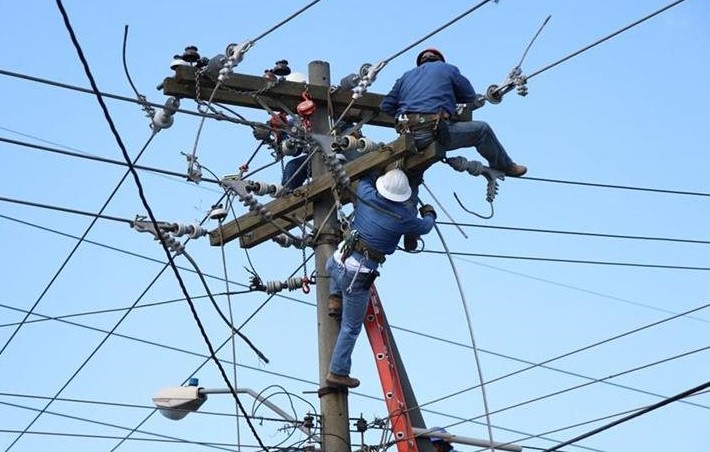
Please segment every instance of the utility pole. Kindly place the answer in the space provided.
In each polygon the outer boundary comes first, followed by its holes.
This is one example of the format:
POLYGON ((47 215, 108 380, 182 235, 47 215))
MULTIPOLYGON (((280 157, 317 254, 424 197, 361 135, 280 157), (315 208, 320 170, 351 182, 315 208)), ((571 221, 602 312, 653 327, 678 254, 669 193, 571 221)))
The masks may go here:
MULTIPOLYGON (((313 201, 313 219, 316 226, 321 231, 314 245, 316 264, 316 273, 318 280, 316 285, 319 364, 320 399, 322 430, 322 450, 328 452, 350 452, 349 417, 347 389, 334 389, 327 386, 325 379, 329 369, 330 359, 339 330, 339 325, 328 314, 327 308, 329 292, 328 278, 325 268, 326 261, 332 255, 339 240, 338 225, 335 216, 331 214, 331 207, 336 203, 330 192, 313 201)), ((309 64, 309 85, 330 87, 330 70, 328 62, 314 61, 309 64)), ((311 118, 313 134, 327 134, 330 128, 328 118, 327 109, 317 108, 311 118)), ((316 177, 326 175, 328 171, 321 153, 312 160, 312 176, 316 177)))
MULTIPOLYGON (((313 246, 315 252, 317 281, 316 288, 319 376, 322 431, 321 452, 350 452, 348 389, 328 387, 325 380, 339 327, 338 322, 328 316, 327 307, 329 287, 325 264, 340 239, 340 231, 333 209, 335 202, 332 190, 336 182, 323 158, 325 150, 320 150, 311 161, 312 179, 310 183, 264 205, 260 210, 270 213, 270 219, 265 219, 258 211, 250 211, 210 232, 210 245, 219 246, 238 238, 243 248, 250 248, 273 238, 284 230, 289 230, 312 219, 315 227, 319 232, 313 246)), ((280 110, 285 106, 294 106, 303 100, 303 84, 285 81, 269 88, 266 78, 242 74, 232 74, 217 90, 214 80, 200 76, 194 67, 177 66, 174 77, 167 77, 161 85, 165 95, 193 99, 212 99, 216 102, 252 108, 280 110)), ((394 127, 394 120, 378 110, 382 95, 367 93, 353 101, 350 90, 338 90, 331 92, 329 63, 321 61, 312 61, 308 67, 308 91, 316 107, 310 118, 312 136, 326 138, 330 130, 328 105, 332 106, 335 117, 348 112, 347 120, 366 121, 369 125, 394 127)), ((417 152, 411 138, 401 137, 344 165, 344 170, 353 184, 369 171, 398 162, 406 170, 423 170, 440 159, 435 144, 417 152)), ((424 422, 389 328, 387 333, 393 346, 395 364, 401 379, 413 427, 424 428, 424 422)), ((430 451, 432 446, 423 438, 416 438, 420 451, 430 451)), ((343 205, 351 200, 346 190, 340 194, 340 201, 343 205)), ((471 119, 470 109, 457 119, 471 119)))

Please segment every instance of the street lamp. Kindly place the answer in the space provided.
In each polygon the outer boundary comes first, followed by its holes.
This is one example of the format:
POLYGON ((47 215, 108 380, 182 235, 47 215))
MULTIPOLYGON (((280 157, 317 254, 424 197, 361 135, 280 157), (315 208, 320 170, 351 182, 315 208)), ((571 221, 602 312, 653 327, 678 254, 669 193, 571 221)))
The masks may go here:
MULTIPOLYGON (((153 402, 162 415, 172 420, 178 420, 182 419, 190 413, 198 410, 207 399, 207 394, 231 394, 230 388, 206 388, 198 387, 198 378, 191 378, 186 386, 180 386, 161 389, 153 398, 153 402)), ((320 442, 319 436, 311 434, 310 428, 306 427, 299 421, 258 393, 251 389, 247 388, 235 388, 236 394, 248 394, 273 411, 285 420, 295 425, 302 431, 308 435, 310 439, 320 442)))

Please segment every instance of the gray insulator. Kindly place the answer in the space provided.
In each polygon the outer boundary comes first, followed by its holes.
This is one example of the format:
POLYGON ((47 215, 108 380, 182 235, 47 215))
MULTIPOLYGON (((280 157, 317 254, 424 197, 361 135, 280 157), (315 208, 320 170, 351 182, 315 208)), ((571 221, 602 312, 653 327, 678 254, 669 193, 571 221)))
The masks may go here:
POLYGON ((295 140, 289 138, 283 141, 281 145, 281 154, 288 156, 295 156, 300 154, 301 150, 295 140))
POLYGON ((303 249, 312 244, 312 236, 309 235, 304 238, 295 238, 285 234, 280 234, 272 238, 273 241, 277 243, 282 247, 287 248, 292 246, 298 249, 303 249))
POLYGON ((467 172, 472 175, 477 176, 482 174, 484 167, 482 163, 475 160, 469 162, 466 158, 459 156, 448 158, 446 160, 449 165, 457 171, 462 172, 467 172))
POLYGON ((264 182, 256 181, 250 181, 249 186, 253 193, 259 196, 274 195, 278 191, 279 187, 275 185, 264 182))
POLYGON ((205 235, 209 232, 198 224, 194 224, 173 223, 172 227, 174 235, 178 237, 185 235, 187 235, 191 238, 195 239, 205 235))
POLYGON ((218 77, 220 70, 224 65, 226 58, 223 54, 218 54, 210 59, 206 67, 202 70, 205 74, 212 78, 218 77))
POLYGON ((360 79, 360 75, 353 73, 342 78, 339 84, 339 88, 346 90, 351 90, 357 86, 360 79))
POLYGON ((301 277, 292 277, 283 282, 279 281, 269 281, 265 282, 265 289, 266 293, 271 294, 287 289, 291 291, 302 288, 304 279, 301 277))

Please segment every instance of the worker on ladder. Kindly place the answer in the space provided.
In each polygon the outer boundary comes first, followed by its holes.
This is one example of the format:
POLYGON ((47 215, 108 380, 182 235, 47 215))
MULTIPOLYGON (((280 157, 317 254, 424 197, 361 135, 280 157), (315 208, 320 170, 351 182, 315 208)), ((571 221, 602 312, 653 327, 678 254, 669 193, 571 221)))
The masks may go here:
POLYGON ((341 324, 332 355, 326 381, 331 386, 354 388, 359 386, 359 380, 350 376, 352 352, 364 320, 371 286, 379 273, 377 269, 385 260, 385 256, 394 253, 403 234, 424 235, 434 227, 436 213, 432 205, 424 205, 418 210, 422 218, 417 218, 417 212, 410 200, 413 191, 405 173, 399 169, 392 169, 375 179, 373 174, 368 174, 359 181, 353 219, 349 235, 326 262, 326 270, 330 278, 330 292, 329 303, 342 305, 341 324))

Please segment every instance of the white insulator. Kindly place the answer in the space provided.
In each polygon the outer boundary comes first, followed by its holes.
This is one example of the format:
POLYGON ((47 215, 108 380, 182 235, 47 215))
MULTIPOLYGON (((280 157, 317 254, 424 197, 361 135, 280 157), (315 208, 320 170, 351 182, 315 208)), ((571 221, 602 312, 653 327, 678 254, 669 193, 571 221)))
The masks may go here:
POLYGON ((272 242, 273 241, 277 243, 282 247, 287 248, 293 245, 293 239, 289 236, 285 234, 280 234, 272 238, 272 242))
POLYGON ((220 221, 227 217, 228 213, 226 209, 220 204, 213 206, 212 209, 209 214, 209 218, 213 220, 217 220, 220 221))
POLYGON ((269 193, 271 197, 276 198, 278 198, 283 191, 284 187, 282 185, 278 184, 273 184, 274 190, 273 192, 269 193))
POLYGON ((352 99, 359 99, 366 91, 366 87, 364 87, 360 84, 354 88, 353 89, 352 99))
POLYGON ((357 146, 359 150, 359 152, 370 152, 375 150, 379 148, 380 146, 379 144, 372 141, 365 137, 358 139, 358 144, 357 146))

